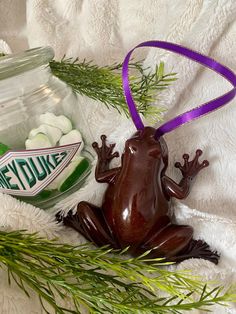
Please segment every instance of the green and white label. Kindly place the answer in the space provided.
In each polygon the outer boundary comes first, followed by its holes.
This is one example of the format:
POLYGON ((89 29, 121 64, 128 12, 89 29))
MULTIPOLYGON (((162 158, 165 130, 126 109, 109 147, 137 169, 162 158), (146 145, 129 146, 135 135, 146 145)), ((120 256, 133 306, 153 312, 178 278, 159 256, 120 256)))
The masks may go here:
POLYGON ((81 144, 81 142, 73 144, 45 149, 39 149, 19 151, 13 150, 9 151, 0 158, 0 192, 9 193, 7 194, 22 196, 35 196, 54 180, 70 162, 78 150, 81 144))

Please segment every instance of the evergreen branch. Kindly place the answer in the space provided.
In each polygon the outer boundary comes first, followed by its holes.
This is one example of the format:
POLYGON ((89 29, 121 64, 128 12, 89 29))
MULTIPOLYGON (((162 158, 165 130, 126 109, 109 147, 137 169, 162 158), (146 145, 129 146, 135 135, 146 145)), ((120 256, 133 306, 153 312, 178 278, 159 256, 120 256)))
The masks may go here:
MULTIPOLYGON (((84 60, 83 62, 79 62, 78 59, 74 60, 70 59, 63 59, 59 62, 54 60, 49 63, 53 74, 71 86, 74 91, 87 96, 93 99, 98 100, 105 104, 108 108, 112 107, 118 110, 119 113, 123 112, 129 117, 129 113, 123 92, 121 74, 122 64, 116 64, 109 66, 100 67, 84 60)), ((129 78, 133 97, 139 112, 145 116, 160 120, 164 109, 151 105, 156 99, 156 95, 161 91, 167 88, 172 82, 176 80, 176 73, 164 74, 164 64, 162 61, 152 74, 149 68, 144 69, 142 66, 142 62, 132 62, 129 66, 131 74, 129 78)))
MULTIPOLYGON (((102 102, 104 104, 109 108, 112 107, 116 109, 119 113, 124 113, 128 118, 129 114, 128 107, 123 93, 122 80, 121 75, 122 63, 100 67, 87 61, 79 62, 78 59, 63 59, 60 61, 52 60, 49 65, 53 74, 66 83, 76 92, 102 102)), ((165 74, 164 67, 164 63, 162 62, 157 66, 153 72, 148 68, 143 68, 141 60, 129 64, 129 68, 131 73, 129 77, 133 98, 137 106, 139 112, 149 119, 151 123, 161 119, 164 112, 164 108, 160 108, 151 104, 157 100, 158 93, 166 89, 172 83, 176 80, 176 73, 169 73, 165 74)), ((0 53, 0 57, 5 56, 5 53, 0 53)))
POLYGON ((56 240, 47 240, 40 237, 36 234, 28 234, 22 231, 8 232, 0 231, 0 263, 8 268, 9 284, 13 280, 29 297, 29 287, 39 295, 40 301, 46 313, 51 313, 48 307, 49 304, 58 314, 71 313, 75 314, 81 313, 82 309, 86 309, 89 313, 119 313, 124 314, 145 313, 180 313, 194 309, 207 309, 212 305, 217 303, 225 305, 225 302, 236 301, 236 294, 231 288, 223 292, 221 287, 210 288, 202 283, 200 278, 195 277, 186 271, 171 271, 164 268, 168 263, 164 263, 162 259, 144 259, 148 253, 136 258, 127 258, 125 254, 126 250, 120 252, 107 247, 95 249, 89 244, 75 246, 57 243, 56 240), (72 309, 61 307, 59 299, 69 299, 73 305, 72 309))

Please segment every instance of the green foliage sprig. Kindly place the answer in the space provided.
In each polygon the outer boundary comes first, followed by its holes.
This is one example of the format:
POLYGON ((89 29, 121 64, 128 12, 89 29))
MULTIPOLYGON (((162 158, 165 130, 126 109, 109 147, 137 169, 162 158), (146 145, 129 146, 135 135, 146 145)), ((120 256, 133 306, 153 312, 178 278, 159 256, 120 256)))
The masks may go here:
MULTIPOLYGON (((49 65, 53 74, 66 83, 76 92, 89 97, 95 100, 99 100, 108 107, 114 107, 119 113, 124 112, 127 117, 129 116, 129 112, 123 92, 121 73, 122 63, 101 67, 85 60, 80 63, 78 59, 66 59, 64 58, 60 61, 52 60, 49 65)), ((161 120, 162 115, 165 110, 151 104, 156 101, 159 92, 167 88, 172 83, 177 80, 176 73, 165 73, 163 62, 156 66, 155 71, 152 71, 148 68, 143 68, 142 60, 129 63, 130 74, 129 79, 133 97, 139 112, 152 121, 161 120)), ((5 56, 5 54, 0 52, 0 57, 5 56)))
MULTIPOLYGON (((112 107, 116 109, 120 112, 124 112, 128 117, 129 113, 123 92, 121 74, 122 64, 117 64, 109 66, 100 67, 87 61, 79 62, 78 59, 74 60, 70 59, 64 59, 59 62, 54 60, 49 63, 53 74, 71 86, 74 91, 100 101, 108 107, 112 107)), ((129 67, 130 71, 130 84, 133 97, 138 107, 138 111, 147 117, 151 116, 152 118, 159 119, 164 110, 155 106, 150 105, 155 101, 157 93, 167 88, 172 82, 176 80, 176 73, 171 73, 165 74, 163 61, 152 73, 149 68, 143 69, 142 62, 139 61, 130 63, 129 67)))
POLYGON ((121 314, 144 313, 180 313, 198 308, 207 310, 212 305, 216 303, 222 304, 227 301, 236 301, 236 295, 229 289, 222 293, 222 287, 209 288, 197 278, 185 271, 171 271, 164 268, 162 259, 149 260, 144 256, 137 258, 125 258, 124 252, 116 252, 108 248, 95 249, 88 244, 77 246, 65 244, 59 244, 54 240, 47 240, 40 237, 36 234, 28 234, 22 231, 8 232, 0 231, 0 263, 8 268, 9 282, 14 280, 21 289, 29 296, 29 287, 39 295, 42 305, 46 313, 52 313, 48 306, 49 304, 58 314, 71 313, 76 314, 81 313, 82 309, 86 309, 88 313, 117 313, 121 314), (59 298, 70 300, 73 305, 71 309, 60 306, 59 298))

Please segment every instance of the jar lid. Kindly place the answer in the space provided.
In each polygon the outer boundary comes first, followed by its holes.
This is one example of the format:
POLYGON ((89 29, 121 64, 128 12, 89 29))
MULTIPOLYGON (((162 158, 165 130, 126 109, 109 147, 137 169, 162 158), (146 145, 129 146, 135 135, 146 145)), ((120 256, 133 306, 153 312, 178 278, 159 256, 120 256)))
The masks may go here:
POLYGON ((54 56, 54 50, 50 47, 40 47, 31 49, 22 52, 8 55, 0 58, 0 80, 2 80, 22 73, 36 68, 40 66, 48 64, 50 60, 52 60, 54 56))

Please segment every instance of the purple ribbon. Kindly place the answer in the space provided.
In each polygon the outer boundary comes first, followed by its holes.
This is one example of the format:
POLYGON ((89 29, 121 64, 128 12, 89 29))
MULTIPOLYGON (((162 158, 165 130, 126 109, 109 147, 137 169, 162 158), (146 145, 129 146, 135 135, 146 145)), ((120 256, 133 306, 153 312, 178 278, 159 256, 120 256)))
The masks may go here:
POLYGON ((138 112, 134 101, 132 95, 130 85, 129 86, 128 67, 129 61, 132 53, 136 48, 143 47, 150 47, 161 48, 182 55, 211 69, 217 73, 221 75, 233 85, 233 89, 221 96, 202 105, 180 115, 168 121, 161 126, 156 130, 155 137, 159 138, 163 135, 173 130, 186 123, 198 118, 219 108, 225 105, 230 101, 236 96, 236 75, 230 69, 211 58, 192 50, 182 46, 168 42, 162 41, 148 41, 142 43, 138 45, 129 52, 126 56, 124 61, 122 70, 123 88, 125 96, 129 109, 132 119, 137 129, 140 130, 144 128, 144 125, 138 112))

